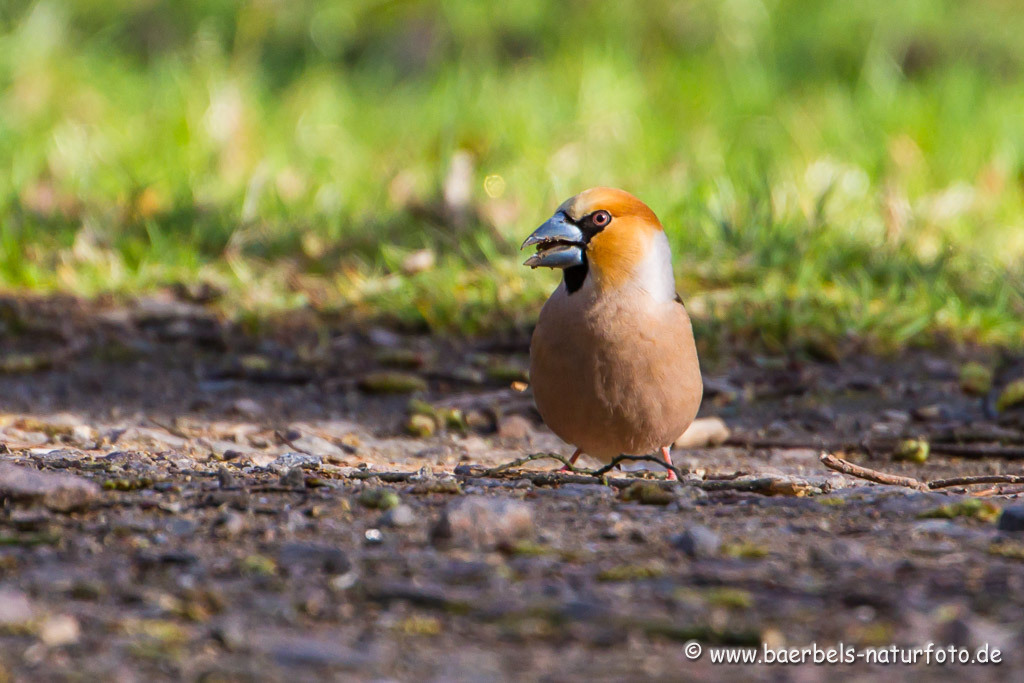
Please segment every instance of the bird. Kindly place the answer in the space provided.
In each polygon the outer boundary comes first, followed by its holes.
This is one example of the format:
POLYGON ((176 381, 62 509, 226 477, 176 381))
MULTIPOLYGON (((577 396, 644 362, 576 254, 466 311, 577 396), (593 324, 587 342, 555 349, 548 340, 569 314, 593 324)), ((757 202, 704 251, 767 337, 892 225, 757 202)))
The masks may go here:
POLYGON ((595 186, 561 203, 553 215, 524 240, 521 250, 534 245, 537 251, 524 262, 524 266, 562 269, 562 280, 541 309, 530 343, 530 381, 537 409, 546 425, 564 441, 576 448, 569 461, 573 465, 583 452, 605 464, 620 455, 650 455, 659 451, 667 466, 667 478, 676 480, 669 448, 695 419, 704 391, 691 320, 676 289, 669 242, 661 222, 648 206, 625 190, 595 186))

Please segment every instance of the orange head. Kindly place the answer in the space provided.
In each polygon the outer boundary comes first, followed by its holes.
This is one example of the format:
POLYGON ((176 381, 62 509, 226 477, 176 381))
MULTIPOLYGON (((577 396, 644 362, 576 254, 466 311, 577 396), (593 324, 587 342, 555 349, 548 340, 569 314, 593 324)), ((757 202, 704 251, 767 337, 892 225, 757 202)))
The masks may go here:
POLYGON ((550 219, 528 237, 523 246, 536 245, 539 251, 524 263, 532 267, 543 266, 564 269, 567 288, 573 293, 591 276, 598 289, 615 288, 630 282, 641 282, 644 289, 650 289, 648 282, 659 281, 651 286, 663 290, 667 272, 668 289, 673 289, 671 282, 671 263, 667 242, 662 225, 652 210, 636 197, 622 190, 598 186, 585 191, 565 201, 550 219))

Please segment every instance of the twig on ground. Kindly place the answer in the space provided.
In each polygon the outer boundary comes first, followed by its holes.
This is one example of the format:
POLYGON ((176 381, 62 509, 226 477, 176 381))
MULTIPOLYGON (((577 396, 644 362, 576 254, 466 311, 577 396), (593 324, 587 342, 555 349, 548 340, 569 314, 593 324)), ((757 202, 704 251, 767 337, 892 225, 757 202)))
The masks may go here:
POLYGON ((557 454, 549 453, 537 453, 510 461, 485 470, 481 475, 489 477, 499 474, 514 467, 518 467, 528 462, 549 459, 556 460, 564 464, 567 469, 571 472, 585 472, 589 474, 589 472, 577 468, 566 458, 557 454))
MULTIPOLYGON (((537 486, 559 486, 567 484, 594 485, 600 486, 604 485, 623 488, 639 480, 635 478, 631 479, 621 478, 597 478, 587 475, 555 470, 541 471, 520 470, 514 473, 517 478, 527 480, 537 486)), ((668 483, 663 480, 647 480, 660 485, 664 485, 668 483)))
POLYGON ((669 471, 673 472, 680 480, 684 473, 674 466, 669 464, 662 459, 649 455, 621 455, 614 458, 606 465, 596 470, 589 470, 575 467, 567 458, 553 453, 537 453, 510 461, 484 471, 481 476, 494 476, 512 468, 520 466, 528 462, 546 459, 552 459, 563 463, 569 472, 576 474, 593 477, 600 479, 609 472, 623 462, 630 461, 649 461, 660 465, 669 471))
POLYGON ((1024 475, 980 475, 955 477, 930 481, 923 481, 910 477, 890 474, 851 463, 828 453, 822 453, 820 457, 821 463, 830 469, 858 478, 882 484, 900 486, 922 491, 935 490, 959 486, 968 486, 982 484, 1024 484, 1024 475))
POLYGON ((594 471, 584 471, 592 476, 600 477, 610 471, 622 462, 631 461, 646 461, 653 462, 662 466, 668 471, 672 472, 676 475, 677 479, 681 480, 684 473, 676 467, 668 463, 662 458, 649 455, 621 455, 614 458, 606 465, 594 471))
POLYGON ((705 481, 730 481, 749 474, 749 472, 742 470, 737 470, 737 471, 726 473, 709 473, 705 475, 705 481))
POLYGON ((166 431, 174 436, 188 440, 192 439, 193 436, 174 426, 166 424, 159 420, 150 416, 146 416, 148 421, 157 427, 166 431))
POLYGON ((274 430, 275 437, 296 451, 308 455, 315 455, 307 450, 299 446, 283 432, 279 430, 274 430))
POLYGON ((778 495, 802 495, 813 486, 803 481, 782 479, 774 477, 762 477, 753 479, 717 480, 706 480, 694 482, 695 486, 707 492, 721 492, 754 493, 771 496, 778 495))
MULTIPOLYGON (((694 486, 708 492, 757 493, 767 495, 803 495, 791 493, 797 489, 802 491, 806 484, 798 482, 794 490, 792 481, 769 477, 750 479, 738 479, 739 475, 732 479, 692 480, 682 481, 684 472, 655 456, 618 456, 603 467, 596 470, 588 470, 572 467, 567 471, 517 471, 514 476, 526 479, 538 486, 570 484, 603 484, 622 489, 642 480, 669 490, 680 485, 694 486), (622 461, 653 461, 674 472, 680 481, 634 477, 607 478, 606 474, 622 461)), ((495 476, 527 462, 545 459, 553 459, 568 465, 567 459, 554 454, 535 454, 476 473, 468 470, 456 474, 467 478, 495 476)))
MULTIPOLYGON (((710 492, 756 493, 766 495, 798 495, 787 491, 787 486, 791 486, 793 482, 772 477, 764 477, 752 479, 708 480, 690 480, 682 482, 659 479, 647 479, 639 477, 620 477, 594 476, 597 470, 553 471, 522 470, 510 472, 511 468, 523 463, 548 458, 565 463, 565 458, 552 454, 536 454, 488 469, 465 465, 456 468, 455 476, 464 481, 472 481, 481 478, 509 474, 517 478, 527 480, 538 486, 558 486, 567 484, 602 485, 622 489, 641 481, 670 491, 680 485, 691 486, 710 492)), ((368 470, 345 473, 344 477, 363 480, 376 477, 387 483, 400 483, 412 480, 419 473, 368 470)))
POLYGON ((855 477, 882 484, 906 487, 921 491, 928 490, 927 484, 911 477, 905 477, 886 473, 857 465, 823 452, 820 457, 822 464, 830 469, 855 477))
MULTIPOLYGON (((734 436, 724 442, 726 446, 741 447, 755 449, 810 449, 826 451, 861 451, 873 455, 878 450, 894 448, 902 439, 888 437, 883 439, 865 440, 858 442, 809 438, 803 439, 750 438, 734 436)), ((981 459, 990 457, 1011 460, 1024 459, 1024 446, 1010 446, 987 444, 965 444, 938 442, 933 441, 929 435, 924 436, 929 440, 931 454, 981 459)))
POLYGON ((979 484, 1024 484, 1024 476, 1018 475, 978 475, 974 476, 964 476, 935 480, 927 482, 928 487, 933 490, 958 486, 969 486, 979 484))
MULTIPOLYGON (((570 484, 605 485, 620 489, 625 488, 640 481, 666 489, 671 489, 679 485, 691 486, 710 492, 758 493, 768 495, 780 494, 779 480, 771 477, 752 479, 720 480, 691 480, 679 482, 662 479, 648 479, 637 477, 596 478, 591 474, 577 474, 561 471, 536 471, 522 470, 514 473, 516 477, 528 480, 538 486, 548 486, 570 484)), ((486 471, 472 472, 463 472, 455 475, 467 479, 472 479, 487 476, 486 471)))
POLYGON ((410 481, 420 473, 416 472, 399 472, 372 470, 360 470, 342 476, 352 479, 363 480, 377 478, 386 483, 400 483, 410 481))

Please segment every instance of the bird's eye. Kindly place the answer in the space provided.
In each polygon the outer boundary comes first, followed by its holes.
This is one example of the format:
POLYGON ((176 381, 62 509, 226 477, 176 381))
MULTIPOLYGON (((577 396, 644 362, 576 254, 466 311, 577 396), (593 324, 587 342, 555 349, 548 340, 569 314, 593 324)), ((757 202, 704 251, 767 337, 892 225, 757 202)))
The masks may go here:
POLYGON ((611 220, 611 215, 607 211, 602 210, 595 212, 592 216, 592 223, 597 227, 605 227, 611 220))

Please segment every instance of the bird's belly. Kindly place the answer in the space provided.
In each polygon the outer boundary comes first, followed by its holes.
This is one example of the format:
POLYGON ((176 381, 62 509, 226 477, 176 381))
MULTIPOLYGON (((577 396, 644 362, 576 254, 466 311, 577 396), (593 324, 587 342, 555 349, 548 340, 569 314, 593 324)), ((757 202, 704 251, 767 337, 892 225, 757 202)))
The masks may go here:
POLYGON ((654 340, 643 333, 635 339, 595 339, 582 332, 549 339, 535 339, 531 356, 531 382, 537 407, 546 424, 562 439, 598 459, 606 461, 620 454, 645 454, 672 443, 693 420, 701 399, 701 379, 692 337, 687 319, 686 333, 672 338, 654 340))

